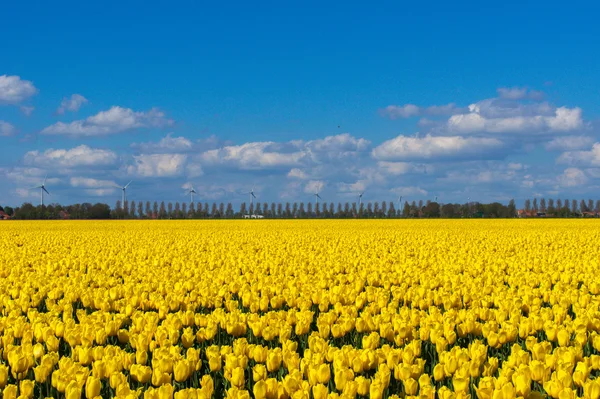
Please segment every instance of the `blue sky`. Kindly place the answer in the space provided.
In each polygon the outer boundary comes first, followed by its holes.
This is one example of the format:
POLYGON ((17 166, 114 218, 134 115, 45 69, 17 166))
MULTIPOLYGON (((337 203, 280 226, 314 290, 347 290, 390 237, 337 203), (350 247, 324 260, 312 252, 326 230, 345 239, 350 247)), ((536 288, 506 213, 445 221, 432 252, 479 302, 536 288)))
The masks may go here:
POLYGON ((0 33, 4 39, 0 57, 0 205, 37 201, 38 192, 30 189, 48 174, 49 200, 64 203, 84 201, 114 203, 121 195, 112 186, 134 180, 128 197, 133 200, 185 201, 185 187, 193 183, 201 200, 238 203, 246 198, 239 194, 255 185, 261 201, 310 201, 310 194, 319 188, 326 201, 349 201, 365 189, 365 199, 384 201, 398 198, 464 202, 467 197, 482 201, 521 199, 529 197, 594 198, 600 186, 600 146, 599 142, 600 60, 597 45, 600 29, 595 18, 599 6, 571 1, 568 6, 542 2, 509 2, 485 7, 481 2, 406 4, 399 2, 264 2, 259 6, 241 2, 105 2, 93 4, 61 2, 59 6, 40 1, 4 4, 0 33))

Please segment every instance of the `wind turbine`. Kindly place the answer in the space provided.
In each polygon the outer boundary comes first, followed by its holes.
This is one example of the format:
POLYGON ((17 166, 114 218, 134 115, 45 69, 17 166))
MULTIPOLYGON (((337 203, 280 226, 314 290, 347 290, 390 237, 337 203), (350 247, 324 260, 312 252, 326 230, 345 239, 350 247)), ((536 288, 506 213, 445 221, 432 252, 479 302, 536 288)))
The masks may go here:
POLYGON ((256 195, 254 193, 254 185, 250 192, 245 193, 250 195, 251 205, 251 207, 253 210, 254 213, 254 208, 253 203, 255 202, 253 202, 256 197, 256 195))
POLYGON ((316 206, 318 206, 319 200, 320 199, 322 199, 319 194, 319 193, 318 189, 314 194, 316 202, 316 206))
POLYGON ((191 199, 191 203, 194 203, 194 194, 196 194, 197 193, 193 187, 194 186, 190 186, 190 187, 187 192, 188 193, 190 194, 191 199))
POLYGON ((400 196, 398 199, 398 210, 399 210, 403 209, 401 207, 401 203, 403 196, 400 196))
POLYGON ((131 180, 130 182, 126 184, 126 185, 122 187, 117 185, 114 186, 122 190, 122 201, 121 206, 124 206, 126 198, 126 190, 132 182, 131 180))
POLYGON ((34 187, 33 189, 40 189, 41 197, 41 206, 45 205, 44 204, 44 192, 46 192, 49 196, 50 194, 46 188, 45 185, 47 177, 47 174, 44 179, 42 184, 39 186, 34 187))
POLYGON ((358 196, 359 198, 359 208, 360 210, 360 206, 362 205, 362 198, 364 194, 364 190, 363 192, 360 192, 358 196))

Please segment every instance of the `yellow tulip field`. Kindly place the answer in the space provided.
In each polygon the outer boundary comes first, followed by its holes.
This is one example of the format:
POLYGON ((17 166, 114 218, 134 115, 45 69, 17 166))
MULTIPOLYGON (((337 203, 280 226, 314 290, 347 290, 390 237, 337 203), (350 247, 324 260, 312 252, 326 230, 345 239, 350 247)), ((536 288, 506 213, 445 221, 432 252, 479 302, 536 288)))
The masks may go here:
POLYGON ((110 221, 0 222, 0 397, 5 398, 278 398, 421 398, 425 399, 600 398, 600 223, 592 220, 217 220, 213 221, 110 221))

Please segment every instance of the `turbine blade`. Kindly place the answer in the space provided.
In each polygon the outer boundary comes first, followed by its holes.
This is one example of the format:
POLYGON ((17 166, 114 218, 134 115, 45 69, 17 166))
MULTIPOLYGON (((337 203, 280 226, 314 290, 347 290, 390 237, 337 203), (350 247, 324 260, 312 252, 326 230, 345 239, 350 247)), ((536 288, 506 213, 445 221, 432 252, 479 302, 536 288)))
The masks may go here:
POLYGON ((45 187, 41 187, 43 190, 44 191, 49 195, 50 195, 50 194, 46 188, 45 187))
POLYGON ((133 182, 131 181, 125 186, 124 187, 125 189, 129 187, 128 186, 133 182))
POLYGON ((43 185, 45 185, 47 178, 47 173, 43 181, 43 185))

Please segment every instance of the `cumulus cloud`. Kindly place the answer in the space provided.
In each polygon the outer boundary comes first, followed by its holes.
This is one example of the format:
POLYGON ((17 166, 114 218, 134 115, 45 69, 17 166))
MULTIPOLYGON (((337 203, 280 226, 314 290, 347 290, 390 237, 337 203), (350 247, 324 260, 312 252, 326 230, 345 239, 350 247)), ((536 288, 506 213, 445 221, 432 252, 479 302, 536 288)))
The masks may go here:
POLYGON ((89 195, 91 196, 100 197, 104 197, 115 193, 116 189, 114 188, 104 188, 100 189, 85 189, 84 192, 89 195))
POLYGON ((600 165, 600 143, 594 143, 590 151, 568 151, 563 153, 558 157, 557 162, 558 163, 573 165, 585 165, 596 166, 600 165))
POLYGON ((133 165, 128 165, 126 169, 128 174, 143 177, 171 177, 180 175, 184 172, 187 159, 187 155, 181 154, 142 154, 137 156, 133 156, 133 165))
POLYGON ((545 148, 550 151, 568 151, 579 150, 590 147, 593 143, 593 138, 585 136, 560 136, 562 137, 557 137, 552 140, 545 145, 545 148))
POLYGON ((145 153, 160 152, 185 152, 192 149, 193 145, 192 141, 182 136, 178 137, 173 137, 173 133, 169 133, 157 143, 147 142, 149 143, 132 144, 132 148, 137 148, 141 151, 145 153))
POLYGON ((16 128, 11 124, 7 122, 0 120, 0 137, 6 137, 14 135, 16 132, 16 128))
POLYGON ((291 167, 299 165, 301 160, 306 156, 305 152, 299 150, 293 146, 287 146, 272 142, 251 142, 240 145, 232 146, 227 146, 220 149, 210 150, 205 152, 200 155, 200 159, 203 164, 228 166, 246 170, 252 170, 267 169, 291 167))
POLYGON ((99 189, 104 188, 104 189, 109 188, 114 188, 118 186, 114 181, 108 180, 103 180, 85 177, 71 177, 69 181, 72 187, 83 188, 99 189))
POLYGON ((491 138, 476 138, 470 137, 466 138, 459 136, 439 136, 439 137, 428 135, 421 137, 414 136, 412 137, 401 135, 393 139, 386 141, 373 149, 372 154, 375 159, 383 161, 438 160, 457 158, 467 158, 478 159, 502 148, 503 144, 499 140, 491 138))
POLYGON ((117 160, 117 154, 109 150, 91 148, 85 145, 81 145, 71 149, 49 149, 43 152, 37 150, 27 152, 24 157, 24 162, 28 165, 34 165, 40 167, 52 168, 56 167, 63 168, 70 168, 82 166, 105 166, 114 164, 117 160))
POLYGON ((515 100, 528 99, 539 100, 544 97, 544 93, 540 91, 531 90, 526 87, 503 87, 497 89, 498 94, 500 98, 515 100))
POLYGON ((379 161, 376 166, 382 171, 387 174, 392 175, 401 175, 422 171, 424 170, 422 165, 419 167, 413 163, 407 162, 397 162, 379 161))
POLYGON ((587 183, 588 179, 584 172, 577 168, 572 167, 564 170, 562 174, 557 177, 557 181, 561 187, 575 187, 583 185, 587 183))
POLYGON ((321 192, 325 186, 325 182, 320 180, 310 180, 305 184, 304 188, 304 192, 308 194, 313 194, 317 192, 321 192))
POLYGON ((398 105, 390 105, 380 110, 380 114, 391 119, 407 118, 421 116, 447 116, 467 112, 467 108, 458 107, 453 103, 448 103, 450 104, 436 106, 422 107, 412 104, 408 104, 400 106, 398 105))
POLYGON ((36 94, 38 91, 31 81, 23 80, 18 76, 0 75, 0 104, 17 104, 36 94))
POLYGON ((304 171, 298 168, 293 168, 288 172, 287 177, 292 178, 294 178, 302 180, 307 179, 308 176, 307 175, 304 171))
POLYGON ((112 106, 109 110, 100 112, 83 120, 78 120, 68 123, 58 122, 43 129, 40 134, 49 135, 58 135, 81 136, 85 137, 106 135, 119 133, 139 128, 160 127, 170 126, 174 123, 171 119, 166 118, 165 114, 156 107, 146 112, 137 112, 130 109, 117 106, 112 106))
POLYGON ((74 94, 67 98, 63 98, 59 107, 56 112, 60 115, 64 114, 67 111, 73 112, 77 112, 84 104, 88 103, 88 100, 80 94, 74 94))
POLYGON ((458 115, 454 115, 448 120, 447 127, 449 132, 462 134, 479 133, 525 133, 548 132, 563 132, 576 130, 583 127, 582 113, 581 109, 577 107, 573 108, 561 107, 555 109, 552 115, 512 116, 490 118, 483 115, 480 106, 476 104, 472 104, 469 108, 470 112, 466 114, 458 115))
POLYGON ((20 109, 23 114, 28 117, 32 114, 35 108, 32 106, 20 106, 20 109))
POLYGON ((416 186, 406 186, 402 187, 396 187, 391 189, 390 191, 395 194, 399 196, 409 196, 414 197, 425 196, 429 193, 428 192, 420 187, 416 186))

